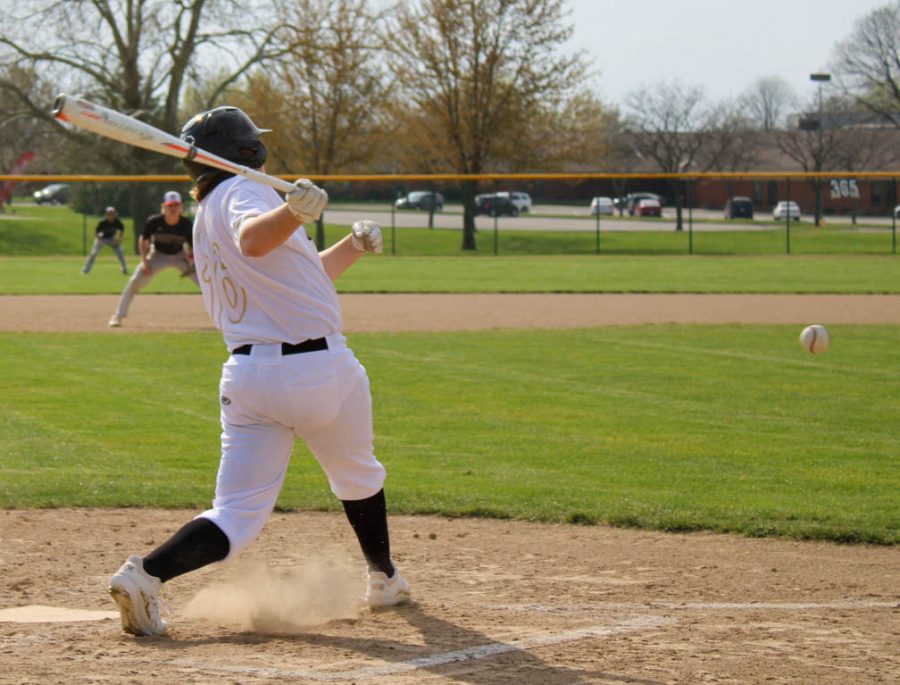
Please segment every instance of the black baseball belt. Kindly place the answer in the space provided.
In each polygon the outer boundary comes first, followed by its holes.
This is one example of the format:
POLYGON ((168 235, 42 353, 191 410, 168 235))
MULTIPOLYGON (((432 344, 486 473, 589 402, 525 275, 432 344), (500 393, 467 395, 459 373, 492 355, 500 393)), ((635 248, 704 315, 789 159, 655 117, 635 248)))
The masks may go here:
MULTIPOLYGON (((309 339, 299 343, 281 343, 282 355, 291 355, 324 350, 328 349, 327 341, 324 337, 317 339, 309 339)), ((232 350, 232 355, 250 355, 253 345, 251 344, 246 344, 232 350)))

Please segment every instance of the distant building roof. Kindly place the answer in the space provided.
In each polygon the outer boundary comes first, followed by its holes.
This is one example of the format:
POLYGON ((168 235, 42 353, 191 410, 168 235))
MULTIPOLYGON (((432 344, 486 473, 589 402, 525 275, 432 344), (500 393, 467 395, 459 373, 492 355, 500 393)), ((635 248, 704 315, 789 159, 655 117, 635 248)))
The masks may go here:
MULTIPOLYGON (((821 113, 821 117, 818 111, 796 113, 789 116, 787 123, 789 129, 817 130, 820 119, 823 129, 856 128, 891 129, 896 127, 882 115, 870 111, 826 111, 821 113)), ((900 120, 900 111, 896 115, 900 120)))

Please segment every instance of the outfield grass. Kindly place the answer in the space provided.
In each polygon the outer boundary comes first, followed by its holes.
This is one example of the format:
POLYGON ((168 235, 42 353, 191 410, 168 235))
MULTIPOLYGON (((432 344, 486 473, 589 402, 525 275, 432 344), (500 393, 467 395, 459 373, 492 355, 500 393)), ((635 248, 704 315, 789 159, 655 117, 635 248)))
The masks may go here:
MULTIPOLYGON (((707 530, 885 544, 900 542, 900 437, 895 426, 900 407, 900 361, 897 326, 833 326, 833 349, 815 358, 799 349, 796 326, 690 326, 656 325, 572 331, 508 331, 426 334, 357 334, 350 340, 373 380, 378 455, 389 467, 388 489, 393 512, 488 516, 644 527, 669 531, 707 530)), ((1 334, 0 457, 0 507, 108 506, 205 507, 211 496, 218 454, 217 374, 226 353, 218 334, 122 334, 114 342, 100 334, 1 334)), ((321 473, 303 448, 298 447, 279 506, 286 509, 337 509, 321 473)))
MULTIPOLYGON (((365 258, 338 282, 342 292, 545 292, 900 293, 900 259, 890 252, 890 236, 882 232, 818 230, 807 226, 792 233, 792 256, 784 255, 784 231, 754 232, 694 233, 695 255, 687 255, 687 233, 604 233, 600 235, 601 255, 595 254, 597 236, 587 233, 505 231, 497 236, 498 257, 493 255, 493 233, 479 232, 479 252, 461 254, 459 231, 418 229, 385 230, 385 256, 365 258)), ((0 294, 118 294, 126 284, 111 251, 103 249, 89 277, 80 275, 83 253, 82 231, 91 232, 98 217, 83 218, 66 207, 38 207, 25 205, 17 208, 16 216, 0 220, 0 294)), ((154 279, 144 292, 196 293, 196 286, 169 269, 154 279)), ((348 227, 328 225, 325 240, 329 245, 345 235, 348 227)), ((137 257, 128 255, 132 269, 137 265, 137 257)))
MULTIPOLYGON (((893 237, 888 229, 833 228, 821 229, 808 225, 792 228, 789 238, 781 226, 770 230, 676 232, 668 228, 655 231, 604 231, 601 224, 599 240, 596 231, 546 231, 505 229, 495 232, 490 229, 479 231, 476 236, 477 252, 473 256, 578 255, 797 255, 849 255, 856 254, 891 255, 894 251, 893 237)), ((392 232, 389 227, 382 227, 386 238, 385 253, 398 256, 447 256, 460 254, 461 235, 460 230, 416 228, 398 228, 392 232)), ((343 236, 347 229, 342 226, 330 226, 325 236, 329 243, 343 236)))
MULTIPOLYGON (((499 257, 487 259, 464 257, 404 257, 366 256, 336 282, 340 292, 452 293, 457 292, 564 292, 783 293, 900 293, 900 259, 894 256, 740 257, 592 256, 499 257)), ((109 251, 99 257, 90 276, 81 275, 82 258, 72 257, 0 257, 0 294, 119 294, 128 279, 119 272, 115 256, 109 251)), ((158 275, 142 293, 198 293, 198 287, 170 268, 158 275)))
MULTIPOLYGON (((477 251, 462 253, 461 230, 383 227, 386 254, 400 256, 468 256, 591 255, 599 254, 614 255, 786 255, 890 255, 897 251, 890 228, 842 225, 817 228, 808 223, 793 224, 789 238, 785 228, 769 221, 769 230, 761 230, 757 224, 748 223, 745 231, 674 231, 667 227, 656 231, 609 232, 604 230, 602 220, 599 242, 591 220, 583 219, 584 231, 545 231, 504 229, 496 234, 490 229, 479 231, 476 236, 477 251)), ((0 218, 0 255, 13 256, 83 255, 91 247, 93 230, 100 216, 83 216, 66 207, 25 205, 16 205, 16 213, 0 218)), ((326 224, 326 244, 332 244, 347 234, 348 226, 326 224)), ((126 219, 126 242, 133 240, 133 223, 126 219)), ((642 228, 652 224, 651 220, 641 219, 642 228)), ((416 214, 425 224, 427 214, 416 214)))
MULTIPOLYGON (((0 217, 0 255, 20 256, 61 255, 81 255, 92 247, 94 228, 103 215, 88 216, 75 212, 67 206, 16 204, 13 213, 0 217)), ((133 238, 133 223, 130 219, 122 218, 128 240, 133 238)))
MULTIPOLYGON (((378 454, 389 467, 392 511, 610 524, 678 531, 707 530, 885 544, 900 542, 900 438, 895 427, 900 404, 898 326, 834 326, 834 349, 820 358, 804 354, 796 342, 796 326, 621 326, 583 331, 353 335, 352 342, 374 381, 378 454)), ((131 506, 206 507, 211 496, 218 454, 217 379, 225 351, 217 333, 125 334, 115 339, 95 334, 0 334, 0 467, 0 507, 131 506)), ((480 232, 478 254, 460 254, 458 232, 422 229, 387 230, 386 256, 365 258, 337 282, 341 292, 625 292, 900 293, 900 259, 885 252, 885 233, 801 228, 792 233, 792 256, 783 255, 785 232, 694 233, 694 249, 712 256, 686 256, 686 233, 601 233, 601 256, 590 233, 500 233, 495 258, 491 232, 480 232)), ((110 251, 102 252, 90 276, 81 276, 83 226, 89 234, 98 217, 83 220, 65 207, 26 207, 14 220, 0 220, 0 255, 0 279, 0 294, 119 293, 126 281, 110 251)), ((299 447, 279 506, 286 509, 336 509, 336 503, 305 448, 299 447)), ((196 285, 169 270, 157 276, 145 292, 197 293, 196 285)), ((328 243, 346 234, 346 226, 328 226, 328 243)))

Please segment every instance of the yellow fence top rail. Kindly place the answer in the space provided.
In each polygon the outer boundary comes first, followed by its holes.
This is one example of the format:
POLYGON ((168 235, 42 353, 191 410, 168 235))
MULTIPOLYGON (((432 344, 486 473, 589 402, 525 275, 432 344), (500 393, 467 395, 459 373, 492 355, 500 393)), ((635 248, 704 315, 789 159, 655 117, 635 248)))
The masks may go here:
MULTIPOLYGON (((843 178, 870 179, 900 179, 900 170, 892 171, 757 172, 640 173, 513 173, 457 174, 301 174, 281 174, 276 176, 290 181, 305 177, 320 182, 370 182, 439 181, 447 182, 516 180, 521 181, 565 181, 639 179, 723 180, 728 179, 797 179, 801 180, 843 178)), ((0 181, 85 182, 190 182, 190 177, 185 175, 5 175, 0 174, 0 181)))

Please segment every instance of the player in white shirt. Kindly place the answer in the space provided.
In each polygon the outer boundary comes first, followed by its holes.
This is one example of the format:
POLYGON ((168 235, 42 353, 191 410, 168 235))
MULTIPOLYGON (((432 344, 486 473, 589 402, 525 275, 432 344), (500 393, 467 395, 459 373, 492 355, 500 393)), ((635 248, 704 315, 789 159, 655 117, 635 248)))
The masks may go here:
MULTIPOLYGON (((185 164, 195 183, 194 195, 200 204, 194 222, 193 251, 206 309, 223 336, 230 355, 224 366, 220 385, 222 452, 213 505, 144 557, 131 556, 110 581, 110 591, 120 610, 123 630, 138 635, 162 634, 166 629, 157 607, 161 583, 209 564, 234 557, 258 536, 276 504, 295 439, 302 438, 320 463, 355 532, 368 565, 366 601, 371 608, 396 605, 410 598, 410 588, 391 559, 384 492, 385 468, 374 456, 371 394, 367 374, 341 335, 341 309, 333 281, 367 252, 381 253, 383 242, 379 226, 369 221, 357 221, 346 238, 320 253, 302 225, 319 218, 327 202, 327 193, 304 178, 283 200, 275 190, 241 177, 190 161, 185 164)), ((220 107, 194 116, 182 129, 183 141, 250 168, 262 168, 267 157, 260 130, 239 108, 220 107)))

